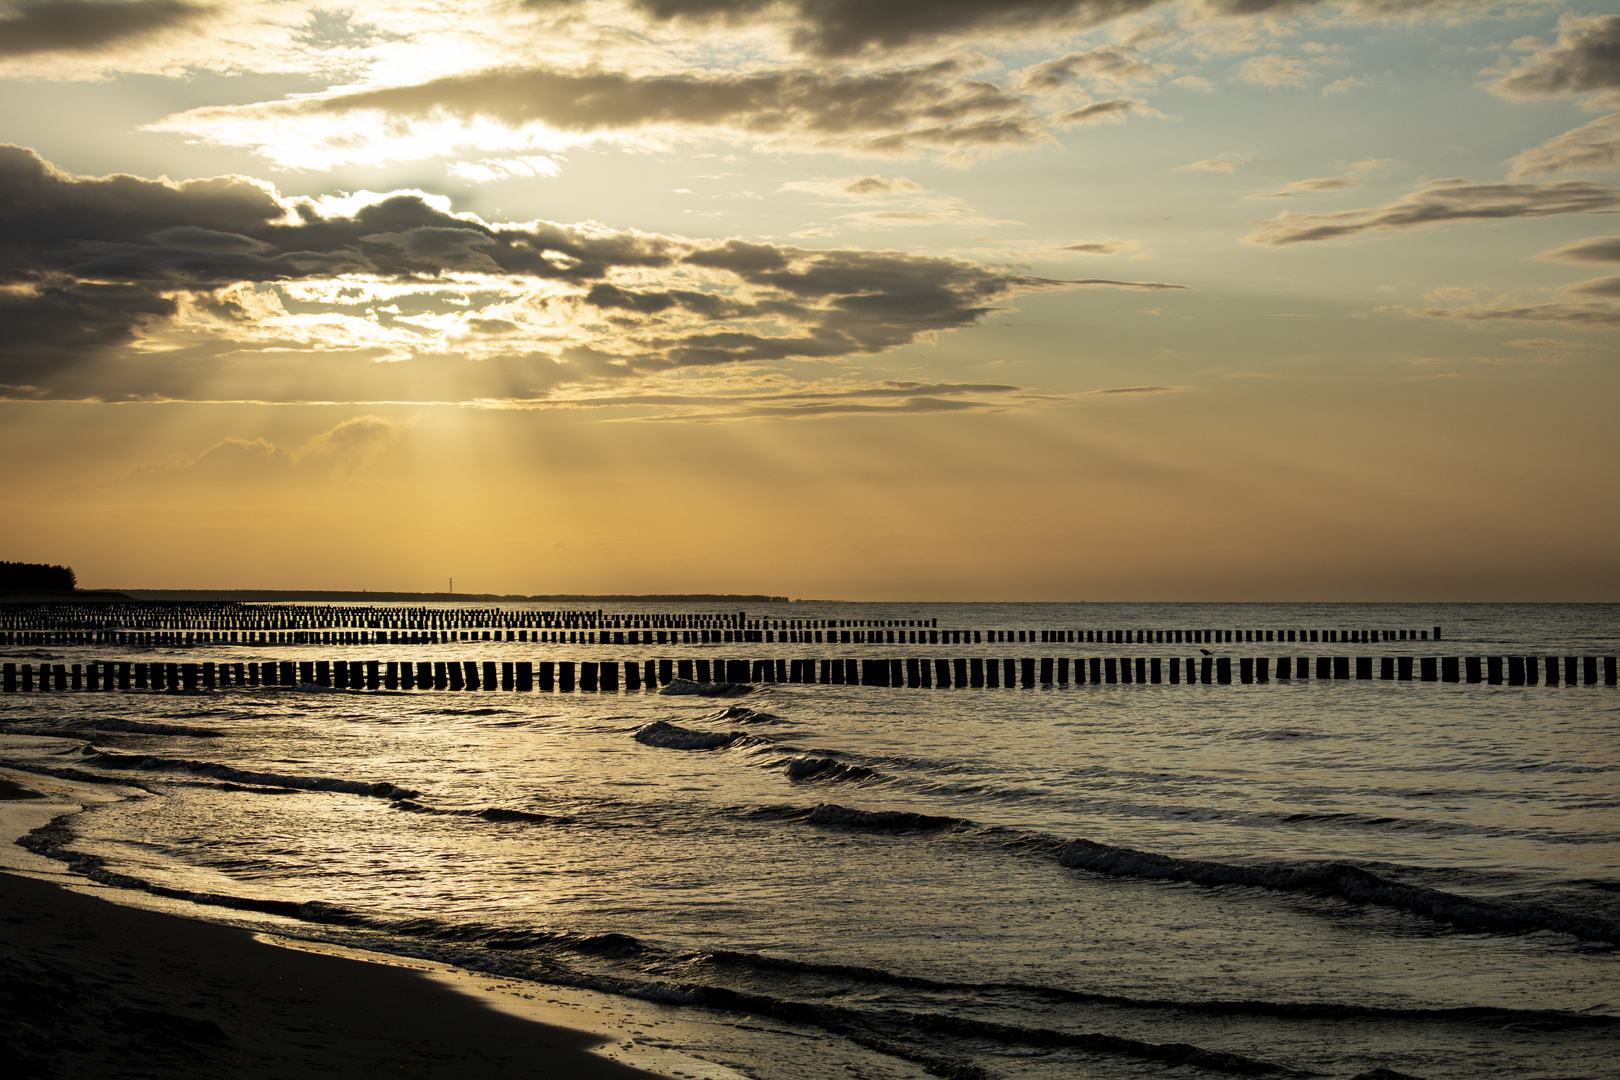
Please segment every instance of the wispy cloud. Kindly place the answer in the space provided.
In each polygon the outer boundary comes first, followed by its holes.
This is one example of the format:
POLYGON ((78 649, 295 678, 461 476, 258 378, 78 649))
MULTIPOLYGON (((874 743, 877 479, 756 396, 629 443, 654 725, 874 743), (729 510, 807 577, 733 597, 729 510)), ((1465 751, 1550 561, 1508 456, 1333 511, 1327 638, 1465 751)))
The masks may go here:
POLYGON ((1253 159, 1251 155, 1239 153, 1227 153, 1211 159, 1200 160, 1172 168, 1172 172, 1204 171, 1230 174, 1253 159))
POLYGON ((1244 197, 1250 199, 1268 199, 1289 198, 1302 194, 1310 194, 1337 191, 1364 183, 1361 179, 1342 177, 1321 177, 1288 183, 1276 190, 1251 194, 1244 197))
POLYGON ((1580 265, 1592 263, 1620 263, 1620 236, 1596 237, 1573 242, 1538 254, 1535 258, 1542 261, 1580 265))
POLYGON ((1587 182, 1475 184, 1460 177, 1435 181, 1387 206, 1323 214, 1285 213, 1267 221, 1251 223, 1260 227, 1245 239, 1268 246, 1343 239, 1374 232, 1403 231, 1451 222, 1497 220, 1551 216, 1563 214, 1611 212, 1620 205, 1620 189, 1587 182))
POLYGON ((1553 138, 1516 156, 1510 164, 1509 179, 1521 179, 1531 176, 1589 170, 1604 170, 1620 168, 1620 113, 1614 113, 1597 119, 1553 138))
POLYGON ((1088 104, 1052 114, 1049 119, 1055 127, 1069 127, 1100 123, 1122 123, 1131 115, 1163 117, 1161 112, 1145 102, 1137 99, 1112 99, 1088 104))
POLYGON ((1374 309, 1379 313, 1474 323, 1514 322, 1553 323, 1582 327, 1601 328, 1620 327, 1620 305, 1595 302, 1556 302, 1524 303, 1510 299, 1461 307, 1413 309, 1407 307, 1391 306, 1374 309))

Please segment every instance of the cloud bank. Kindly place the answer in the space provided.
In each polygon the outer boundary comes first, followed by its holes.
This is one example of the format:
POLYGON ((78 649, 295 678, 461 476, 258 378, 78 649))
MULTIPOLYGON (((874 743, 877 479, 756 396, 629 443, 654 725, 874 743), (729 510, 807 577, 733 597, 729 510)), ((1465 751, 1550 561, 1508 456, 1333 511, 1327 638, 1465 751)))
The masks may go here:
POLYGON ((95 53, 197 21, 213 12, 213 5, 200 5, 177 0, 16 0, 0 5, 0 58, 47 53, 95 53))
POLYGON ((1150 289, 1180 288, 1166 283, 1041 278, 949 257, 856 249, 815 250, 738 240, 707 242, 586 225, 535 222, 494 225, 409 192, 339 208, 283 198, 262 182, 232 176, 176 183, 126 176, 78 177, 60 172, 23 147, 0 147, 0 318, 9 330, 0 343, 0 394, 12 398, 373 401, 539 399, 571 385, 700 368, 791 360, 839 360, 917 342, 985 320, 1019 292, 1090 286, 1150 289))

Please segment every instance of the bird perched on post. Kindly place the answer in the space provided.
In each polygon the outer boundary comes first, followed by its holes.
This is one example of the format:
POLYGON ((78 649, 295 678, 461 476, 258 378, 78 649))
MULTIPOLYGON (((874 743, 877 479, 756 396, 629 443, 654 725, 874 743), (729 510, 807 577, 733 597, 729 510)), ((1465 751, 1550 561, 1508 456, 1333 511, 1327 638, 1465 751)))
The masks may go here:
POLYGON ((1200 652, 1205 656, 1209 656, 1213 655, 1209 650, 1200 648, 1200 652))

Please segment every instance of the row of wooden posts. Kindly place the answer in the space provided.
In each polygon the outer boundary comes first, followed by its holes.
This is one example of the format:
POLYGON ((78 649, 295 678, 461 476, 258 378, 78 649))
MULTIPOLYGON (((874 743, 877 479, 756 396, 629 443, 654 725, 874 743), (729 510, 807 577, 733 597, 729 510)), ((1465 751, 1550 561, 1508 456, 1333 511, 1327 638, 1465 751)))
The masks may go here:
POLYGON ((694 684, 807 683, 922 688, 980 688, 1080 684, 1244 684, 1302 680, 1380 680, 1521 685, 1617 685, 1617 657, 1536 656, 1438 657, 1336 657, 1269 658, 1168 657, 1071 658, 747 659, 661 659, 621 663, 614 661, 276 661, 225 663, 203 662, 92 662, 88 664, 3 664, 0 679, 4 691, 184 691, 239 686, 315 686, 354 690, 410 690, 619 691, 663 687, 680 680, 694 684))
MULTIPOLYGON (((150 647, 170 646, 287 644, 306 645, 418 645, 481 641, 584 645, 642 645, 762 643, 890 645, 895 644, 1070 643, 1121 644, 1190 644, 1288 642, 1364 643, 1429 640, 1429 630, 1038 630, 944 630, 933 628, 780 629, 718 628, 648 630, 417 630, 134 630, 104 629, 94 630, 0 631, 0 645, 45 647, 56 646, 115 645, 150 647)), ((1434 640, 1440 640, 1442 627, 1433 627, 1434 640)))

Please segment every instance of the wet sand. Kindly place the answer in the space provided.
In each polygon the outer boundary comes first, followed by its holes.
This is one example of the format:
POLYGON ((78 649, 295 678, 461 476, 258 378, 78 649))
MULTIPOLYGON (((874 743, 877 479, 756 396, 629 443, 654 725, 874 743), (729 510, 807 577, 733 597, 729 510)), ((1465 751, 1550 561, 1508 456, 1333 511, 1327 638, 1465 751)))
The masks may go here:
MULTIPOLYGON (((655 1075, 589 1052, 608 1040, 601 1035, 509 1015, 449 986, 428 971, 268 945, 247 931, 117 904, 36 878, 0 872, 0 1075, 17 1078, 188 1078, 247 1077, 580 1078, 584 1080, 651 1080, 655 1075)), ((44 794, 12 779, 0 784, 0 802, 39 806, 44 794)))

